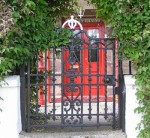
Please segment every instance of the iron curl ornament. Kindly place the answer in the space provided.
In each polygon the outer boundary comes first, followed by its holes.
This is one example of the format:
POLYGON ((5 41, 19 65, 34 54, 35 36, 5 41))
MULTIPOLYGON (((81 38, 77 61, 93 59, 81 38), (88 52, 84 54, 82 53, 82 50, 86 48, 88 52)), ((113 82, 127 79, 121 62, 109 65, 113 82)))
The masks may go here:
POLYGON ((63 25, 62 26, 63 29, 66 25, 68 25, 70 29, 75 29, 75 28, 78 24, 80 28, 80 30, 83 30, 83 27, 79 21, 75 20, 73 15, 71 15, 71 18, 69 20, 65 21, 63 25))

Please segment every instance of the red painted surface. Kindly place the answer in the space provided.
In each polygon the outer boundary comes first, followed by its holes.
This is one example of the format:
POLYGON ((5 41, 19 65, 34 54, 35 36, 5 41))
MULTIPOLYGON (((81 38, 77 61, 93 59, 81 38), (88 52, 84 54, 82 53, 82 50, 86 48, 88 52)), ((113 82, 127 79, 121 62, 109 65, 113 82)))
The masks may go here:
MULTIPOLYGON (((38 101, 39 105, 44 105, 45 101, 45 95, 42 93, 44 92, 44 88, 43 87, 39 89, 38 94, 38 101)), ((45 67, 44 66, 44 57, 43 59, 44 55, 42 52, 39 52, 39 61, 38 66, 39 64, 38 69, 38 71, 42 71, 43 72, 45 67)), ((47 64, 46 62, 47 66, 46 64, 47 68, 47 72, 51 71, 50 70, 50 51, 47 51, 45 56, 47 57, 47 64)), ((50 94, 50 85, 47 85, 47 98, 46 96, 47 100, 48 104, 51 100, 49 99, 51 99, 50 94)), ((48 76, 46 82, 48 84, 50 84, 50 76, 48 76)), ((42 83, 43 85, 43 82, 42 83)))
MULTIPOLYGON (((44 64, 43 53, 41 52, 39 52, 39 61, 38 66, 39 64, 38 69, 38 71, 42 71, 43 73, 44 69, 44 64)), ((44 105, 44 100, 43 87, 39 89, 38 92, 38 104, 40 105, 44 105)))
POLYGON ((115 63, 115 67, 116 81, 116 86, 114 87, 118 87, 119 85, 118 81, 119 77, 118 79, 119 75, 119 71, 118 58, 118 38, 116 38, 115 43, 116 52, 115 63))
MULTIPOLYGON (((49 103, 51 101, 50 92, 50 84, 49 86, 50 82, 50 76, 48 76, 47 79, 47 85, 48 83, 47 88, 47 102, 49 103)), ((47 51, 46 55, 47 53, 46 57, 47 55, 47 72, 51 71, 50 70, 50 51, 47 51)))
MULTIPOLYGON (((88 58, 88 50, 86 49, 84 49, 82 54, 83 54, 82 64, 83 66, 83 70, 82 74, 93 74, 91 75, 97 74, 97 71, 100 74, 105 74, 105 51, 103 50, 99 50, 99 60, 98 58, 99 63, 97 62, 91 62, 91 64, 89 63, 88 58), (89 68, 91 68, 91 72, 89 72, 89 68)), ((83 86, 83 94, 84 100, 85 102, 88 96, 89 98, 89 94, 90 92, 92 96, 91 99, 94 100, 97 96, 99 90, 99 93, 100 97, 104 97, 105 93, 105 86, 99 86, 99 88, 96 87, 98 86, 90 86, 92 87, 87 86, 83 86)), ((99 36, 100 38, 104 38, 105 27, 103 22, 98 22, 100 23, 82 23, 84 31, 85 30, 94 29, 98 29, 99 31, 99 36)), ((69 68, 70 68, 70 63, 67 63, 67 60, 69 55, 69 51, 67 49, 64 53, 64 62, 66 62, 65 69, 65 73, 67 73, 69 68)), ((89 80, 88 82, 89 77, 88 76, 84 76, 82 82, 81 81, 82 78, 81 77, 77 77, 75 80, 75 82, 79 84, 81 83, 85 84, 89 84, 89 80)), ((79 93, 79 88, 77 88, 76 92, 72 93, 73 92, 67 92, 67 88, 65 91, 66 95, 69 96, 77 96, 79 93)), ((92 76, 91 79, 92 79, 91 84, 97 84, 97 80, 98 78, 96 76, 92 76)), ((64 77, 64 82, 65 84, 69 82, 70 82, 70 78, 66 77, 64 77)), ((99 77, 99 78, 98 83, 103 84, 103 78, 105 77, 99 77)), ((86 42, 87 42, 87 37, 85 36, 83 36, 86 42)), ((76 62, 77 63, 73 66, 79 67, 78 63, 76 62)), ((87 46, 86 44, 82 47, 86 48, 87 46)), ((99 47, 103 47, 100 43, 99 47)), ((77 72, 79 69, 79 68, 75 71, 77 72)))

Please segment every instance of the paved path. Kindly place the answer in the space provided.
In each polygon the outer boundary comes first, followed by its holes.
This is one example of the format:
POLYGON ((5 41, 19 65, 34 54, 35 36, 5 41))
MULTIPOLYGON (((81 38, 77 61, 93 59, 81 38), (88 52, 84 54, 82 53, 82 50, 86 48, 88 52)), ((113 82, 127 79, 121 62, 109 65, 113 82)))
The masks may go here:
POLYGON ((120 130, 111 130, 113 129, 106 127, 98 128, 94 128, 88 127, 90 128, 82 128, 84 129, 76 128, 72 128, 58 129, 54 129, 38 130, 35 132, 28 133, 22 132, 20 134, 20 138, 126 138, 125 134, 120 130))

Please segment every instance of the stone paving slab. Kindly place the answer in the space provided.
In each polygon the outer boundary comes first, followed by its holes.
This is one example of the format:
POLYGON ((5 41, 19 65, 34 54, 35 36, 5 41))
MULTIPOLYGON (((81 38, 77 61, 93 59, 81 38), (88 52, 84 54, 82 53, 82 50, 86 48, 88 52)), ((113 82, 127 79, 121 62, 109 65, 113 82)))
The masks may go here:
POLYGON ((69 128, 59 129, 55 128, 43 130, 40 130, 35 132, 35 131, 30 133, 22 132, 20 133, 20 137, 18 138, 126 138, 125 132, 124 134, 121 130, 113 130, 110 128, 106 127, 98 128, 94 128, 90 127, 88 128, 82 128, 84 129, 76 128, 69 128))

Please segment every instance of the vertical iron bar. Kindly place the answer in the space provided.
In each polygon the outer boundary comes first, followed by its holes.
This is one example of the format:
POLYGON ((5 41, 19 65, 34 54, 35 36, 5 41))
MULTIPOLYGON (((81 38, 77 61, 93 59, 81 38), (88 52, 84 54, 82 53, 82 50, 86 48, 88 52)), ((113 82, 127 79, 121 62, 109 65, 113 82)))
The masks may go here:
POLYGON ((100 124, 99 119, 99 94, 100 90, 98 89, 100 89, 99 84, 99 78, 100 80, 99 73, 100 73, 99 69, 100 63, 99 64, 100 60, 100 55, 101 57, 100 52, 100 44, 98 44, 97 47, 97 90, 98 88, 97 93, 97 127, 99 127, 99 122, 100 124))
POLYGON ((124 79, 122 66, 122 62, 123 61, 119 60, 119 104, 118 102, 119 106, 119 120, 120 128, 122 128, 122 131, 125 132, 125 89, 124 91, 125 88, 124 79))
POLYGON ((55 104, 55 49, 53 47, 53 117, 55 121, 55 113, 56 109, 54 108, 56 107, 55 104))
MULTIPOLYGON (((83 43, 82 48, 80 48, 80 54, 81 52, 80 61, 80 71, 82 75, 81 76, 81 84, 83 84, 83 58, 84 60, 83 53, 83 49, 85 51, 84 45, 83 43)), ((83 91, 84 89, 82 88, 86 86, 81 85, 81 123, 83 126, 83 91)), ((83 39, 84 36, 85 35, 81 33, 81 38, 83 39)), ((82 126, 81 127, 82 129, 82 126)))
MULTIPOLYGON (((115 101, 116 103, 115 92, 115 85, 113 85, 113 129, 117 128, 116 127, 116 112, 115 114, 116 109, 114 108, 116 108, 116 104, 115 101)), ((115 45, 115 38, 113 41, 113 75, 116 76, 115 69, 116 62, 115 57, 116 54, 115 53, 116 50, 115 45)))
POLYGON ((61 47, 61 126, 63 129, 63 117, 64 119, 63 110, 63 100, 64 86, 64 47, 61 47))
MULTIPOLYGON (((105 112, 104 118, 107 119, 108 118, 107 113, 108 109, 107 100, 107 85, 105 85, 105 110, 104 108, 105 112)), ((105 60, 104 64, 106 65, 104 65, 105 69, 105 75, 107 76, 108 75, 107 72, 107 49, 108 51, 107 46, 106 48, 104 44, 104 48, 105 60)), ((106 44, 108 40, 106 40, 105 42, 106 44)))
POLYGON ((47 122, 47 74, 48 76, 47 71, 47 51, 45 51, 45 61, 44 74, 44 84, 45 90, 44 88, 45 93, 44 91, 45 97, 45 117, 44 115, 45 119, 45 123, 44 121, 45 125, 47 122))
MULTIPOLYGON (((89 88, 89 119, 91 119, 91 109, 92 111, 91 106, 91 77, 92 76, 89 76, 88 79, 88 84, 90 85, 89 88)), ((89 43, 88 47, 88 51, 89 65, 88 63, 89 67, 89 71, 88 69, 89 73, 91 75, 91 56, 92 44, 91 45, 92 39, 89 43)))
POLYGON ((31 114, 30 109, 30 104, 31 100, 30 102, 31 98, 30 100, 31 93, 30 88, 30 62, 28 62, 27 75, 27 82, 28 80, 27 85, 28 92, 27 97, 27 103, 28 101, 27 106, 28 110, 26 111, 28 111, 27 116, 28 120, 27 121, 27 132, 30 132, 31 130, 30 118, 31 114))
POLYGON ((120 96, 120 104, 119 102, 120 106, 120 110, 121 108, 120 114, 121 118, 120 116, 120 124, 123 132, 125 132, 125 116, 126 102, 126 89, 124 80, 123 65, 121 60, 119 61, 120 65, 119 68, 120 66, 119 71, 120 71, 119 75, 120 81, 119 82, 119 86, 120 94, 119 92, 120 96))
POLYGON ((129 75, 132 75, 132 72, 131 61, 129 61, 129 75))
POLYGON ((121 74, 121 70, 120 72, 121 68, 121 60, 118 60, 118 109, 119 123, 119 128, 122 128, 122 83, 121 80, 122 82, 121 74))
POLYGON ((38 89, 39 85, 39 81, 38 83, 39 79, 38 66, 39 58, 38 57, 38 53, 37 51, 36 60, 36 113, 38 113, 38 107, 39 109, 38 102, 39 96, 38 98, 38 93, 39 87, 38 89))
POLYGON ((22 129, 24 132, 26 129, 26 111, 25 113, 26 109, 26 101, 25 86, 25 73, 24 75, 25 71, 25 67, 26 66, 22 65, 20 67, 20 84, 21 82, 20 91, 20 96, 21 110, 21 115, 22 129))
MULTIPOLYGON (((73 91, 71 91, 71 101, 70 101, 71 103, 70 103, 71 105, 73 104, 73 96, 74 96, 74 92, 73 91)), ((71 119, 73 117, 73 106, 71 106, 71 119)), ((72 45, 70 45, 70 48, 73 47, 73 50, 74 50, 74 41, 72 40, 72 45)), ((74 78, 73 74, 74 75, 75 72, 74 73, 72 71, 68 73, 71 75, 71 77, 73 77, 74 78)), ((71 67, 73 69, 73 64, 71 64, 71 67)), ((74 51, 70 50, 70 53, 74 51)), ((75 86, 72 86, 75 87, 75 86)), ((73 39, 73 38, 72 38, 73 39)), ((73 56, 73 55, 72 55, 73 56)), ((75 64, 75 63, 74 64, 75 64)))

